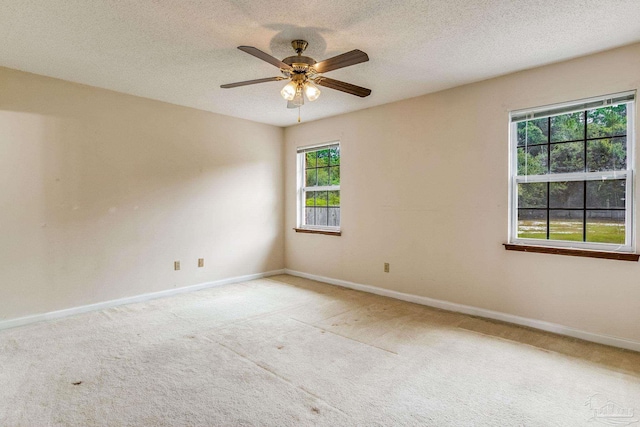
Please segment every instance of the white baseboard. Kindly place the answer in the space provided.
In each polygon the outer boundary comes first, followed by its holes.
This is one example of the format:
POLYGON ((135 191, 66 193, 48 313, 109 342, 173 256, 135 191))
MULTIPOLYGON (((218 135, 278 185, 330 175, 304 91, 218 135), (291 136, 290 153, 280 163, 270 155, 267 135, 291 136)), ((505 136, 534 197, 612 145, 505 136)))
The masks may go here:
POLYGON ((640 352, 640 342, 632 341, 627 339, 611 336, 592 333, 553 323, 518 316, 476 307, 425 297, 347 281, 286 269, 286 274, 305 278, 357 290, 401 300, 450 311, 497 320, 533 328, 601 344, 617 347, 640 352))
POLYGON ((136 303, 183 293, 191 292, 213 287, 247 281, 285 273, 283 269, 224 279, 183 287, 118 299, 56 311, 0 321, 0 330, 12 328, 42 321, 56 319, 69 316, 113 307, 127 304, 136 303))

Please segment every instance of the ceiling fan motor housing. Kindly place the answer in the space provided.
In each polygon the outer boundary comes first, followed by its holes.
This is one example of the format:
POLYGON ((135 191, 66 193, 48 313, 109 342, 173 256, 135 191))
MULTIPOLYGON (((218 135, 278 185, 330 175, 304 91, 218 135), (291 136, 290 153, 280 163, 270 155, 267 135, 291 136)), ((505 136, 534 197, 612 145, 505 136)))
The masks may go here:
POLYGON ((304 40, 294 40, 290 43, 298 55, 288 57, 283 59, 282 62, 289 65, 293 68, 293 74, 306 74, 310 69, 316 62, 313 58, 301 55, 308 46, 308 42, 304 40))
POLYGON ((312 58, 308 57, 299 55, 300 56, 291 56, 286 58, 281 61, 289 65, 294 66, 298 64, 310 66, 314 65, 317 62, 312 58))

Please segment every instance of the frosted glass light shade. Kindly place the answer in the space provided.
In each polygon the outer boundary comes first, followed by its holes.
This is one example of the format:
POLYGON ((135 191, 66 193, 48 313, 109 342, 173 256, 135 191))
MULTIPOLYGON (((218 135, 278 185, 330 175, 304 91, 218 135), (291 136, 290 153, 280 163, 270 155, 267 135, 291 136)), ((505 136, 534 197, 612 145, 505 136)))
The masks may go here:
POLYGON ((297 85, 292 81, 285 85, 284 87, 281 91, 281 94, 284 99, 288 101, 292 101, 296 95, 297 89, 297 85))
POLYGON ((303 90, 297 90, 293 99, 293 101, 292 101, 295 106, 302 106, 304 103, 304 97, 302 91, 303 90))
POLYGON ((315 85, 309 82, 307 82, 304 87, 305 93, 309 101, 313 102, 314 101, 320 96, 321 92, 315 85))

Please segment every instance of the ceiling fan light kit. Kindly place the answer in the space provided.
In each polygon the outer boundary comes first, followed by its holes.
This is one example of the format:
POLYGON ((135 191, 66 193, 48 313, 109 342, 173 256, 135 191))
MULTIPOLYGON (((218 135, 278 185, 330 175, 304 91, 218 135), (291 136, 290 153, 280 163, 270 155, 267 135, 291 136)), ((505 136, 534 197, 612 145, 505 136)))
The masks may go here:
POLYGON ((239 49, 279 68, 282 76, 272 77, 221 85, 221 88, 231 88, 248 85, 273 81, 290 80, 280 91, 282 97, 288 101, 287 108, 296 108, 303 105, 305 96, 311 102, 317 100, 321 93, 316 85, 325 87, 361 97, 369 96, 372 90, 348 83, 327 78, 320 74, 364 62, 369 60, 367 54, 357 49, 317 63, 313 58, 302 55, 309 43, 304 40, 294 40, 291 44, 297 55, 285 58, 281 61, 274 57, 254 47, 246 46, 238 46, 239 49))

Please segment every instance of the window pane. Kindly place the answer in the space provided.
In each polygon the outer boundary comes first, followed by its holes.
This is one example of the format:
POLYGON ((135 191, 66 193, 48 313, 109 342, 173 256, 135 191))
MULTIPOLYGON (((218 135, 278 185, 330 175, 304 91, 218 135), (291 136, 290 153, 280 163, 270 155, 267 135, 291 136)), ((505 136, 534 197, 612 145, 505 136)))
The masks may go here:
POLYGON ((584 139, 585 124, 584 121, 584 113, 580 112, 572 113, 551 117, 551 142, 558 142, 584 139))
POLYGON ((518 186, 518 208, 547 208, 547 183, 520 183, 518 186))
POLYGON ((329 191, 328 194, 328 202, 329 206, 340 206, 340 191, 329 191))
POLYGON ((554 210, 549 212, 550 221, 549 228, 549 239, 552 240, 577 241, 583 241, 583 217, 584 211, 580 210, 554 210))
POLYGON ((304 172, 306 173, 305 186, 316 186, 317 184, 317 169, 309 169, 304 172))
POLYGON ((316 152, 317 154, 317 166, 320 167, 328 166, 329 164, 329 150, 327 149, 325 150, 321 150, 316 152))
POLYGON ((598 210, 600 211, 587 211, 587 226, 586 241, 591 242, 604 243, 625 244, 625 211, 598 210))
POLYGON ((518 175, 539 175, 547 173, 547 161, 548 149, 546 145, 545 146, 521 147, 518 148, 518 175))
POLYGON ((542 239, 546 239, 547 235, 547 226, 546 222, 547 214, 546 210, 540 210, 518 209, 518 228, 517 233, 519 238, 542 239))
POLYGON ((551 150, 551 160, 550 169, 551 173, 556 173, 579 172, 584 171, 585 164, 584 161, 584 142, 573 142, 571 143, 563 143, 552 145, 551 150))
POLYGON ((587 141, 587 165, 588 171, 598 171, 621 170, 626 169, 626 137, 620 137, 618 138, 610 138, 587 141))
POLYGON ((306 154, 305 152, 305 157, 306 161, 305 168, 314 168, 316 165, 316 152, 307 152, 306 154))
POLYGON ((336 167, 331 167, 330 169, 330 173, 329 177, 330 185, 340 185, 340 167, 338 166, 336 167))
POLYGON ((626 181, 621 179, 622 180, 588 181, 587 184, 587 208, 602 208, 606 209, 613 208, 625 208, 625 199, 626 181))
POLYGON ((305 207, 305 224, 308 225, 315 225, 315 208, 311 208, 307 207, 306 209, 305 207))
POLYGON ((317 179, 318 177, 317 185, 320 186, 325 186, 329 185, 329 169, 328 167, 324 167, 322 168, 318 168, 317 171, 317 179))
POLYGON ((315 202, 316 206, 327 206, 328 202, 328 192, 326 191, 318 191, 320 192, 315 192, 316 194, 315 202))
POLYGON ((587 113, 587 137, 592 138, 623 135, 627 134, 627 109, 626 104, 616 106, 606 107, 590 110, 587 113))
POLYGON ((316 208, 316 225, 322 226, 323 225, 328 225, 328 208, 316 208))
POLYGON ((518 141, 519 146, 523 145, 546 144, 548 141, 548 118, 540 119, 523 122, 519 122, 517 125, 518 141))
POLYGON ((334 166, 340 164, 340 147, 335 147, 330 149, 330 165, 334 166))
POLYGON ((308 206, 315 206, 315 192, 311 192, 307 191, 305 195, 305 205, 308 206))
POLYGON ((572 182, 553 182, 549 183, 549 189, 550 195, 549 202, 550 208, 578 208, 582 209, 584 206, 584 181, 574 181, 572 182))
POLYGON ((328 225, 331 226, 340 226, 340 207, 334 208, 329 207, 328 212, 328 225))

